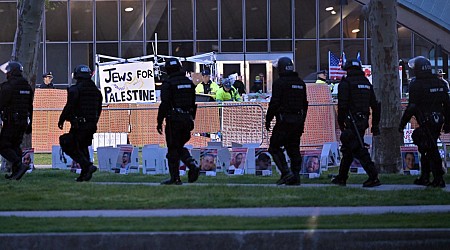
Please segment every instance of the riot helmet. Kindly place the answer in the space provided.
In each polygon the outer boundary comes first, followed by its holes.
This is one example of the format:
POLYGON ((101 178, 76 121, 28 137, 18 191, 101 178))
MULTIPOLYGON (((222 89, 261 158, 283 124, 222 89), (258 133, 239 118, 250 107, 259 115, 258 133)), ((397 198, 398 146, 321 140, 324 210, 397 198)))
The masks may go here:
POLYGON ((90 79, 92 75, 92 72, 88 65, 78 65, 74 70, 73 74, 73 78, 77 80, 80 79, 90 79))
POLYGON ((175 73, 181 71, 182 67, 182 66, 179 60, 175 58, 167 58, 165 62, 165 69, 167 74, 169 75, 173 73, 175 73))
POLYGON ((16 61, 10 61, 6 67, 6 72, 7 76, 15 75, 18 76, 22 75, 23 69, 23 67, 21 63, 16 61))
POLYGON ((229 89, 231 89, 232 84, 230 79, 228 78, 223 78, 221 82, 223 87, 229 89))
POLYGON ((413 58, 408 61, 408 65, 412 70, 413 68, 414 74, 415 76, 427 74, 431 74, 432 73, 432 69, 430 61, 425 57, 421 56, 419 56, 414 58, 413 58))
POLYGON ((291 59, 287 57, 281 57, 272 65, 276 68, 277 68, 279 73, 285 73, 292 72, 294 71, 294 67, 293 63, 291 59))
POLYGON ((344 65, 343 70, 347 71, 353 69, 362 70, 361 62, 359 60, 355 59, 350 59, 346 61, 344 65))

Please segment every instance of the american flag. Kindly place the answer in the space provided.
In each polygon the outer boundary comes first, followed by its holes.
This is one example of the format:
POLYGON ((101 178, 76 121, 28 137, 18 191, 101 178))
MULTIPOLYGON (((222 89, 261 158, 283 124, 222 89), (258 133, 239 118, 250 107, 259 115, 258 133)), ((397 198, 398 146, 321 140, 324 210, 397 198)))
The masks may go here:
POLYGON ((341 67, 343 63, 342 58, 341 59, 336 56, 330 51, 329 52, 329 79, 334 80, 340 80, 346 73, 346 71, 342 70, 341 67))

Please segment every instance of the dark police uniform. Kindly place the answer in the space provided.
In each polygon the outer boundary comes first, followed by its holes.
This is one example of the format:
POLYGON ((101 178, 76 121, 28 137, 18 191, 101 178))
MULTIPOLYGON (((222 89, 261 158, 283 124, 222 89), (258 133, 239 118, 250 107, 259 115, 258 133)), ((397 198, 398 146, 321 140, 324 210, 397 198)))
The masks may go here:
POLYGON ((273 129, 268 150, 281 173, 281 178, 277 182, 278 185, 284 184, 289 185, 300 185, 300 172, 302 160, 300 153, 300 139, 304 129, 304 123, 307 115, 308 107, 306 85, 303 80, 299 78, 297 72, 293 72, 293 65, 289 58, 281 58, 278 60, 279 78, 273 84, 272 91, 272 95, 266 115, 266 129, 270 131, 270 124, 273 118, 276 117, 276 123, 273 129), (286 151, 291 161, 291 167, 289 170, 285 155, 283 152, 283 146, 286 151), (288 66, 288 70, 285 70, 286 65, 288 66))
POLYGON ((331 181, 334 184, 345 186, 348 176, 348 172, 354 158, 358 159, 369 177, 367 181, 363 183, 363 187, 373 187, 381 184, 378 178, 378 172, 374 165, 367 148, 364 145, 363 137, 366 130, 369 126, 370 107, 372 110, 372 132, 375 137, 379 134, 380 108, 374 93, 373 87, 361 69, 360 62, 353 59, 346 64, 347 75, 342 78, 338 86, 338 123, 342 133, 340 139, 342 144, 341 151, 343 156, 340 164, 339 175, 331 181))
POLYGON ((13 62, 8 65, 8 66, 16 64, 17 68, 7 73, 8 80, 6 82, 2 83, 0 95, 0 105, 1 117, 3 124, 0 135, 0 153, 4 158, 12 163, 12 174, 4 176, 8 179, 12 179, 19 180, 29 167, 25 165, 21 162, 22 152, 20 146, 22 142, 24 133, 31 134, 31 123, 33 108, 33 92, 31 87, 22 75, 22 67, 19 63, 13 62))
POLYGON ((162 134, 162 125, 165 118, 166 123, 165 130, 166 141, 168 149, 167 157, 168 161, 170 175, 170 179, 161 182, 161 184, 171 184, 182 185, 179 174, 179 164, 180 160, 189 168, 188 177, 188 182, 194 182, 198 179, 199 168, 187 149, 183 146, 189 141, 193 129, 196 110, 195 97, 195 86, 191 80, 189 80, 181 70, 181 64, 175 59, 170 59, 166 64, 166 69, 168 72, 169 76, 163 83, 161 87, 161 101, 158 112, 157 121, 158 124, 157 129, 160 134, 162 134), (168 65, 171 62, 176 65, 168 65), (167 70, 171 67, 171 70, 167 70))
MULTIPOLYGON (((71 125, 69 133, 65 134, 60 137, 60 143, 62 150, 66 153, 81 166, 82 170, 80 176, 75 180, 80 181, 89 181, 94 173, 97 169, 90 160, 89 150, 88 148, 92 143, 93 136, 97 129, 97 125, 102 109, 102 94, 93 81, 88 76, 91 74, 83 71, 82 73, 78 72, 81 76, 76 76, 77 72, 74 73, 74 77, 77 81, 76 84, 69 87, 68 91, 67 102, 60 116, 58 125, 61 130, 65 121, 69 121, 71 125)), ((87 66, 82 65, 75 68, 76 72, 81 66, 83 70, 90 70, 87 66)))
POLYGON ((444 172, 442 168, 442 162, 437 145, 437 140, 439 137, 444 124, 444 133, 450 133, 450 103, 448 93, 448 89, 445 82, 439 79, 431 73, 431 64, 426 63, 425 67, 429 67, 429 70, 416 72, 416 77, 412 79, 410 84, 408 105, 401 119, 399 131, 403 133, 403 129, 412 116, 414 115, 420 127, 415 129, 412 135, 413 142, 418 146, 418 149, 421 154, 421 175, 413 184, 437 187, 445 187, 445 183, 443 179, 444 172), (430 184, 429 180, 430 176, 430 170, 433 174, 434 180, 430 184))

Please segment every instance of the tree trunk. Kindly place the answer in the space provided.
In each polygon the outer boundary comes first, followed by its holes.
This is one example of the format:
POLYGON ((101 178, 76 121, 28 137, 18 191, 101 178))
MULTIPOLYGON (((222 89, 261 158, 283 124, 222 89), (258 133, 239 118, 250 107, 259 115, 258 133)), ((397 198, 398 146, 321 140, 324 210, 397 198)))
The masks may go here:
POLYGON ((400 89, 399 72, 397 26, 397 1, 387 0, 371 0, 369 4, 364 7, 363 11, 370 27, 371 45, 372 77, 376 96, 381 103, 381 120, 380 124, 381 136, 374 137, 373 144, 373 158, 377 167, 383 173, 397 173, 401 168, 401 160, 400 147, 403 143, 403 137, 398 131, 398 127, 401 115, 400 89))
MULTIPOLYGON (((19 18, 15 36, 15 40, 11 57, 12 60, 21 62, 24 68, 23 76, 27 79, 34 90, 36 83, 36 76, 38 65, 38 54, 40 43, 43 15, 45 7, 45 0, 20 0, 17 5, 19 18)), ((32 147, 31 142, 31 134, 29 135, 25 135, 22 144, 23 149, 32 147)))

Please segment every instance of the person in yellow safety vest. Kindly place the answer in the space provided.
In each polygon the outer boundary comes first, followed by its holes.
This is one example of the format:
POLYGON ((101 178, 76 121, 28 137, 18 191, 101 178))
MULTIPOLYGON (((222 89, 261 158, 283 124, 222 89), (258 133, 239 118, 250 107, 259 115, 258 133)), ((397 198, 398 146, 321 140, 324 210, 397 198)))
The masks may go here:
POLYGON ((327 84, 326 78, 327 80, 327 74, 326 70, 321 70, 316 73, 317 75, 317 79, 315 83, 318 83, 327 84))
POLYGON ((238 102, 242 101, 242 99, 238 92, 232 85, 230 79, 226 78, 225 78, 223 79, 222 80, 222 87, 220 88, 219 89, 216 94, 216 101, 238 101, 238 102))
POLYGON ((219 88, 218 84, 210 80, 210 71, 207 69, 206 69, 202 71, 202 82, 198 83, 195 89, 196 94, 204 94, 211 95, 215 100, 215 98, 217 91, 219 88))
POLYGON ((329 85, 330 89, 330 91, 333 91, 334 85, 333 83, 328 84, 328 83, 327 80, 327 71, 325 70, 321 70, 316 73, 317 75, 317 79, 315 83, 326 84, 327 84, 329 85))

